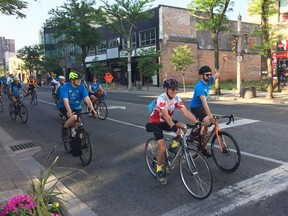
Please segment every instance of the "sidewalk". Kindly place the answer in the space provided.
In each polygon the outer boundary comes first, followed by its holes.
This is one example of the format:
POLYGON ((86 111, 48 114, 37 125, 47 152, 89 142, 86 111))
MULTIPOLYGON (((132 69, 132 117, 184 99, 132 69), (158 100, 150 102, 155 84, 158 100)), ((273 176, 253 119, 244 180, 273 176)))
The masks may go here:
MULTIPOLYGON (((14 196, 21 194, 30 190, 30 185, 29 180, 38 176, 42 167, 33 157, 36 152, 42 150, 38 145, 30 148, 14 152, 12 148, 16 146, 31 143, 31 140, 14 140, 4 129, 0 127, 0 205, 14 196)), ((288 105, 288 93, 273 93, 274 98, 271 100, 266 99, 266 92, 256 92, 256 98, 246 99, 237 96, 235 92, 229 91, 222 91, 222 95, 218 96, 213 94, 210 95, 210 101, 219 101, 223 100, 238 103, 270 104, 288 105)), ((66 198, 69 202, 66 207, 69 211, 70 215, 77 215, 94 216, 96 215, 88 206, 83 203, 70 191, 61 183, 60 183, 59 187, 67 192, 67 196, 66 198)), ((151 95, 151 97, 157 96, 163 92, 163 89, 158 87, 150 86, 148 92, 146 86, 142 87, 142 90, 137 90, 135 86, 131 91, 127 91, 127 86, 117 86, 117 90, 108 90, 108 94, 109 96, 109 91, 128 93, 151 95)), ((190 98, 194 95, 192 89, 187 89, 186 93, 183 92, 183 89, 179 89, 178 94, 181 98, 190 98)))
MULTIPOLYGON (((210 101, 215 101, 219 100, 232 101, 242 103, 266 104, 288 104, 288 91, 282 92, 273 92, 273 99, 266 99, 266 92, 261 91, 257 91, 256 93, 256 97, 249 99, 240 97, 240 95, 233 91, 222 90, 220 95, 216 95, 212 93, 210 93, 210 101)), ((110 91, 130 93, 147 94, 157 96, 163 92, 164 92, 163 88, 161 87, 149 86, 149 90, 147 90, 147 86, 142 86, 142 90, 136 90, 138 89, 134 86, 133 86, 131 91, 127 91, 127 87, 125 86, 117 86, 115 90, 108 90, 108 95, 110 91)), ((178 96, 182 98, 192 98, 192 97, 194 93, 193 89, 189 88, 186 89, 186 93, 184 93, 184 91, 181 87, 178 91, 178 96)))

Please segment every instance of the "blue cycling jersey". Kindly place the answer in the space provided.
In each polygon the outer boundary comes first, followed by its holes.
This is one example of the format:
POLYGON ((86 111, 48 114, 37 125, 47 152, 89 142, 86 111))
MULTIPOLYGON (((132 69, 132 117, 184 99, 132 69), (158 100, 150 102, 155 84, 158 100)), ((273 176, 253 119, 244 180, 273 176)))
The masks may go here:
POLYGON ((209 99, 209 93, 211 85, 214 83, 214 78, 215 77, 211 76, 210 81, 206 84, 201 80, 197 82, 194 88, 194 94, 190 102, 190 108, 194 108, 198 107, 203 108, 203 106, 202 102, 200 98, 200 96, 205 96, 207 102, 209 99))
POLYGON ((94 93, 96 93, 98 88, 100 85, 100 83, 98 82, 94 83, 92 82, 90 83, 91 89, 91 91, 94 93))
POLYGON ((19 89, 22 89, 23 87, 21 83, 17 84, 14 84, 13 82, 9 84, 8 87, 10 90, 11 88, 12 95, 17 96, 19 96, 19 89))
POLYGON ((73 110, 81 110, 82 106, 82 102, 84 98, 88 96, 88 93, 84 85, 82 84, 76 87, 73 87, 71 83, 69 82, 63 85, 60 90, 60 99, 58 103, 58 107, 60 108, 65 106, 64 105, 63 98, 67 98, 69 101, 70 108, 73 110))

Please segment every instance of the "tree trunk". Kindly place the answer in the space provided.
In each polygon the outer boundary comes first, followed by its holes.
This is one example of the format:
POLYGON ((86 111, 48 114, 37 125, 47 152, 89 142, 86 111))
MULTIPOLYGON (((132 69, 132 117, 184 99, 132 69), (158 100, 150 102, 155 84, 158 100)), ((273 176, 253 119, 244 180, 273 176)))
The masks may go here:
POLYGON ((132 90, 132 83, 131 68, 131 56, 132 52, 131 45, 130 34, 129 37, 127 39, 127 47, 128 53, 127 66, 127 70, 128 86, 128 91, 132 90))
MULTIPOLYGON (((272 74, 271 61, 271 57, 270 57, 268 58, 267 59, 267 64, 268 80, 268 86, 266 95, 266 99, 272 99, 273 97, 273 79, 272 74)), ((270 52, 271 54, 271 51, 270 52)))
POLYGON ((186 90, 185 81, 185 77, 183 72, 182 77, 183 84, 184 94, 186 94, 186 90))
MULTIPOLYGON (((214 59, 215 69, 218 70, 219 68, 219 58, 218 39, 216 40, 214 40, 214 59)), ((220 78, 219 78, 215 80, 215 93, 216 95, 220 95, 221 94, 220 83, 220 78)), ((216 38, 218 38, 217 36, 216 38)))

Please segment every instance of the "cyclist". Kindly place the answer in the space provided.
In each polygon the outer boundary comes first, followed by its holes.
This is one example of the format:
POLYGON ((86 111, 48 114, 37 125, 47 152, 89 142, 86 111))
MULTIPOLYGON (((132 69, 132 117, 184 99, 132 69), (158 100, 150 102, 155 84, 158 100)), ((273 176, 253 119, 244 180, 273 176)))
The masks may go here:
POLYGON ((33 93, 36 91, 36 87, 38 87, 37 83, 33 76, 29 76, 29 78, 27 82, 28 93, 29 95, 30 101, 31 99, 32 95, 32 91, 33 93))
POLYGON ((100 97, 105 95, 105 93, 106 93, 102 87, 101 88, 100 82, 97 82, 97 78, 94 74, 92 77, 92 82, 89 83, 89 96, 93 104, 97 102, 97 101, 100 97))
POLYGON ((60 91, 63 86, 65 83, 65 77, 60 75, 58 78, 59 80, 59 82, 57 82, 55 93, 55 99, 56 103, 58 103, 60 96, 60 91))
POLYGON ((22 83, 21 85, 19 77, 15 76, 13 79, 13 83, 12 81, 8 86, 9 92, 8 96, 13 105, 15 105, 20 96, 19 91, 20 88, 26 95, 27 93, 25 89, 24 90, 22 83))
MULTIPOLYGON (((157 166, 156 168, 157 178, 160 183, 165 184, 167 180, 166 174, 163 168, 164 155, 166 150, 165 138, 164 140, 163 130, 172 131, 179 135, 180 131, 177 127, 188 127, 183 123, 175 120, 171 117, 176 109, 180 109, 186 118, 197 125, 198 121, 186 108, 184 104, 181 99, 177 95, 178 87, 178 83, 176 79, 172 78, 168 78, 164 80, 163 85, 165 92, 158 96, 154 104, 153 110, 150 116, 149 122, 146 126, 146 130, 149 132, 153 132, 154 137, 157 141, 158 146, 157 157, 157 166)), ((175 153, 178 149, 179 141, 174 140, 168 150, 175 153)))
MULTIPOLYGON (((77 119, 77 114, 81 114, 82 105, 81 105, 83 100, 87 103, 90 108, 93 115, 96 115, 96 111, 95 111, 92 103, 88 95, 88 92, 83 84, 81 84, 81 79, 82 77, 80 73, 76 72, 70 72, 69 75, 69 80, 71 81, 66 83, 61 87, 60 92, 60 99, 58 103, 59 111, 60 109, 61 114, 65 116, 67 119, 64 125, 63 132, 65 134, 67 134, 67 130, 77 119)), ((77 128, 77 125, 74 125, 75 128, 77 128)))
MULTIPOLYGON (((213 75, 212 74, 212 69, 208 66, 204 66, 200 67, 199 71, 199 75, 202 75, 202 79, 197 82, 194 88, 194 94, 190 102, 190 109, 193 114, 202 122, 204 127, 203 132, 203 139, 201 139, 205 142, 208 137, 208 127, 212 125, 215 121, 208 105, 209 93, 211 85, 214 83, 215 79, 219 78, 221 75, 224 69, 227 60, 227 56, 225 55, 224 54, 222 64, 218 71, 213 75)), ((199 146, 202 153, 204 155, 207 157, 211 157, 211 153, 207 150, 207 147, 202 145, 203 146, 199 146)))

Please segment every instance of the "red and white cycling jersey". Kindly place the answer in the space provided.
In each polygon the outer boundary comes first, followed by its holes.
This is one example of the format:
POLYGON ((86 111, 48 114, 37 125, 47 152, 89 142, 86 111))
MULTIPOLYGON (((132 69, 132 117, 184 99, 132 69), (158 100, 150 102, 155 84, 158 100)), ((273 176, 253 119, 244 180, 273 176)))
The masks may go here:
POLYGON ((170 116, 172 116, 175 110, 176 109, 180 109, 184 107, 186 107, 185 106, 181 99, 177 96, 171 99, 170 100, 165 91, 164 93, 159 96, 158 97, 155 104, 153 111, 150 116, 150 122, 160 123, 161 122, 165 122, 165 120, 160 111, 160 110, 167 109, 170 116))

